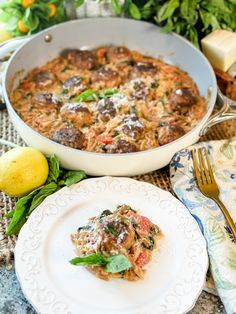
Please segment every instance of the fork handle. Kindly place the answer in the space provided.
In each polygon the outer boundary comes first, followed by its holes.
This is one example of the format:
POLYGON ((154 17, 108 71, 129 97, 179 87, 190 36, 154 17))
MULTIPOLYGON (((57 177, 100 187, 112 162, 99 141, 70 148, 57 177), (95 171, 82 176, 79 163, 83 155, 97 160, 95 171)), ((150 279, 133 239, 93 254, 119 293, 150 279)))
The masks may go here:
POLYGON ((215 201, 218 205, 222 211, 227 222, 234 236, 234 237, 236 241, 236 226, 233 220, 228 211, 220 199, 215 197, 214 199, 215 201))

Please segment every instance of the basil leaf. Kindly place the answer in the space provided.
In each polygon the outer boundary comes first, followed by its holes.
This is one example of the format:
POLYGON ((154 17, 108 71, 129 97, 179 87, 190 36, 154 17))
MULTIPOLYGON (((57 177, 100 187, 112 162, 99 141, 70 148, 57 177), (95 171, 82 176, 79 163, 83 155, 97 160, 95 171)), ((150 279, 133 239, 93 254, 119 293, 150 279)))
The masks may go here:
POLYGON ((126 256, 122 254, 117 254, 109 256, 111 257, 106 257, 102 255, 99 253, 96 253, 82 257, 77 257, 69 261, 72 265, 83 266, 89 265, 100 266, 105 266, 105 271, 113 273, 121 272, 133 266, 132 265, 126 256))
POLYGON ((16 209, 12 210, 4 215, 6 218, 12 218, 14 214, 15 210, 16 209))
POLYGON ((107 272, 116 273, 123 271, 131 267, 132 267, 132 265, 126 256, 122 254, 118 254, 116 255, 111 255, 111 256, 107 258, 107 264, 105 268, 105 269, 107 272))
POLYGON ((133 3, 131 2, 129 9, 129 14, 130 12, 131 17, 138 20, 141 19, 141 14, 138 7, 133 3))
POLYGON ((99 253, 96 253, 82 257, 77 257, 69 261, 73 265, 83 265, 81 266, 90 265, 101 266, 106 264, 106 257, 103 256, 99 253))
POLYGON ((77 183, 83 179, 86 178, 86 173, 83 171, 82 170, 76 171, 70 170, 72 171, 68 171, 64 176, 62 181, 64 184, 65 185, 69 187, 70 186, 73 184, 77 183))
POLYGON ((122 11, 122 7, 119 2, 118 0, 111 0, 111 6, 113 10, 116 14, 116 15, 120 15, 122 11))
POLYGON ((105 99, 103 98, 108 98, 112 96, 113 96, 113 95, 118 93, 118 90, 114 88, 109 88, 111 89, 106 89, 100 92, 98 96, 100 98, 105 99))
POLYGON ((48 176, 47 183, 54 181, 56 182, 59 176, 60 172, 59 166, 59 162, 58 158, 54 155, 47 157, 47 159, 49 166, 49 172, 48 176))
POLYGON ((179 6, 179 0, 169 0, 171 1, 167 2, 165 8, 160 16, 159 15, 160 21, 162 21, 171 17, 175 11, 179 6))
POLYGON ((21 222, 22 222, 22 218, 25 222, 28 211, 28 209, 33 198, 38 192, 38 191, 40 188, 33 191, 29 194, 23 197, 17 201, 13 216, 11 222, 6 231, 6 235, 11 235, 18 232, 19 230, 20 229, 16 226, 21 222))
POLYGON ((91 89, 88 89, 83 92, 77 97, 76 98, 75 100, 78 101, 84 101, 86 102, 99 100, 98 99, 97 93, 93 90, 91 89))
POLYGON ((37 206, 41 204, 44 199, 48 196, 52 194, 57 190, 58 186, 55 182, 50 182, 50 183, 42 187, 42 188, 33 198, 29 210, 28 214, 30 214, 37 206))

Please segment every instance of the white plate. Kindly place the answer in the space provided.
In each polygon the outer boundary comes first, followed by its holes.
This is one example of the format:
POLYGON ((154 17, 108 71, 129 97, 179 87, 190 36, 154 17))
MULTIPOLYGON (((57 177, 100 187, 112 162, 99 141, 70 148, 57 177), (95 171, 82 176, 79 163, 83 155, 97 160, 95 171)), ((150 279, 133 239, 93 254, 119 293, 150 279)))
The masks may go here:
POLYGON ((15 254, 16 272, 23 291, 25 295, 38 312, 48 314, 54 313, 97 314, 154 314, 164 313, 173 314, 185 313, 193 307, 203 287, 208 266, 208 260, 205 241, 195 221, 184 206, 169 193, 149 184, 126 178, 118 178, 104 177, 85 180, 69 188, 64 188, 46 199, 31 215, 21 231, 16 245, 15 254), (130 282, 120 279, 114 279, 107 282, 97 278, 83 267, 71 265, 68 261, 75 256, 74 249, 70 239, 70 234, 76 231, 78 226, 84 225, 89 217, 96 215, 105 209, 115 209, 117 205, 125 203, 139 210, 141 214, 147 216, 162 229, 164 235, 148 268, 144 279, 136 282, 130 282))

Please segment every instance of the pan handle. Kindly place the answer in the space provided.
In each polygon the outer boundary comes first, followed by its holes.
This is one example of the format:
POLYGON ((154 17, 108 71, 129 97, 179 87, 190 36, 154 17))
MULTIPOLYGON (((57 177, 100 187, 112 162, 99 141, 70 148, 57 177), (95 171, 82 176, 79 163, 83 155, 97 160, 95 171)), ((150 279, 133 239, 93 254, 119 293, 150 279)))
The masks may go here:
POLYGON ((6 61, 4 60, 8 55, 9 53, 15 50, 32 38, 33 35, 26 35, 28 36, 17 37, 6 41, 0 44, 0 62, 1 60, 6 61))
POLYGON ((208 130, 214 125, 227 120, 236 118, 236 102, 230 99, 223 95, 219 89, 218 87, 218 89, 217 102, 222 105, 223 104, 222 108, 215 114, 211 117, 210 118, 202 128, 200 131, 199 135, 201 136, 205 135, 208 130))

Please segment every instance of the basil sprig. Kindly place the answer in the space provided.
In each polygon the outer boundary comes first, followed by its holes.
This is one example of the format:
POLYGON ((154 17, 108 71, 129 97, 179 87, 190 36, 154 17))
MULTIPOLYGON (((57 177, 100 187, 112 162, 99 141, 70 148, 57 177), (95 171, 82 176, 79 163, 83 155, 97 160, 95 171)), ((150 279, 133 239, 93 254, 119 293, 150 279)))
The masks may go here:
POLYGON ((21 228, 26 221, 28 217, 37 206, 41 204, 44 199, 48 196, 59 190, 63 186, 69 186, 80 181, 86 177, 85 171, 79 170, 80 171, 66 170, 60 167, 58 158, 54 155, 47 158, 49 166, 49 172, 46 184, 36 189, 27 195, 19 199, 16 204, 15 209, 11 211, 5 215, 7 218, 11 218, 11 221, 6 231, 6 235, 18 234, 21 228))
POLYGON ((88 89, 84 91, 78 96, 75 99, 75 101, 83 101, 85 102, 96 101, 100 99, 103 99, 108 98, 118 93, 118 90, 117 90, 113 88, 108 88, 110 89, 106 89, 99 92, 97 92, 91 89, 88 89))
POLYGON ((82 257, 77 257, 69 261, 72 265, 81 266, 87 266, 91 265, 96 266, 104 266, 105 271, 108 272, 113 273, 117 273, 123 271, 132 267, 132 265, 126 256, 122 254, 115 254, 108 257, 106 257, 99 253, 96 253, 82 257))

